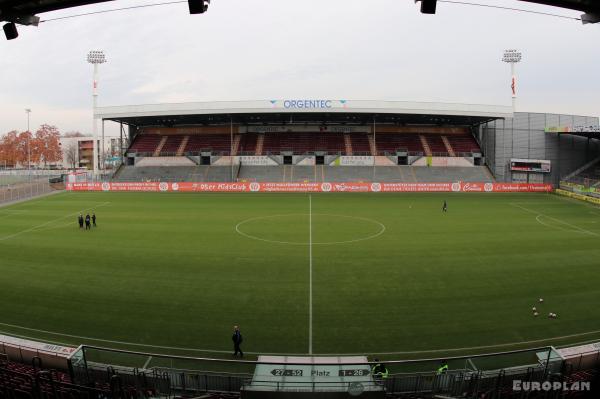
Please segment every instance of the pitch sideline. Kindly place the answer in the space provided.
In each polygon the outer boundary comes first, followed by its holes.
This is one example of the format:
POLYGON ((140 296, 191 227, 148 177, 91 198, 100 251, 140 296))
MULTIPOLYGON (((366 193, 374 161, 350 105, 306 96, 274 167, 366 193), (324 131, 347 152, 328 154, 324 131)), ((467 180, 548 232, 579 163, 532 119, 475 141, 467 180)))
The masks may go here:
MULTIPOLYGON (((436 349, 416 351, 377 352, 361 353, 339 353, 335 354, 319 353, 313 353, 313 355, 326 356, 334 355, 339 356, 366 355, 391 355, 414 354, 420 354, 446 352, 468 351, 473 350, 499 348, 561 340, 595 334, 600 334, 600 330, 588 331, 590 332, 579 333, 533 340, 498 344, 467 347, 436 349)), ((90 341, 116 344, 130 346, 183 351, 225 354, 231 354, 231 350, 218 350, 178 347, 155 345, 112 340, 67 334, 32 328, 19 326, 5 323, 0 323, 1 326, 35 332, 62 337, 73 338, 90 341)), ((262 352, 245 352, 254 355, 268 354, 273 355, 306 355, 306 353, 284 353, 262 352)), ((40 338, 0 331, 0 333, 26 339, 39 340, 40 338)), ((54 341, 48 341, 46 342, 61 344, 67 346, 73 345, 54 341)), ((586 343, 590 341, 583 341, 586 343)))

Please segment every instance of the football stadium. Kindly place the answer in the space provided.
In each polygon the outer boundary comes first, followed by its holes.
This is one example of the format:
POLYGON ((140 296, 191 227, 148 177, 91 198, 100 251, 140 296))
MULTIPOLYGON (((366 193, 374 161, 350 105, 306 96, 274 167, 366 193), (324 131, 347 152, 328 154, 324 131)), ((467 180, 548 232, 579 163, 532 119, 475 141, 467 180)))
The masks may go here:
MULTIPOLYGON (((43 170, 20 170, 17 164, 0 169, 0 399, 203 398, 595 398, 600 358, 600 260, 600 119, 596 116, 519 112, 505 105, 315 98, 160 103, 93 107, 100 128, 91 141, 79 140, 78 166, 43 170), (110 159, 104 155, 108 126, 118 126, 117 147, 110 159)), ((592 22, 596 11, 586 2, 564 2, 560 6, 581 9, 592 22)), ((435 13, 435 2, 422 1, 422 13, 435 13)))

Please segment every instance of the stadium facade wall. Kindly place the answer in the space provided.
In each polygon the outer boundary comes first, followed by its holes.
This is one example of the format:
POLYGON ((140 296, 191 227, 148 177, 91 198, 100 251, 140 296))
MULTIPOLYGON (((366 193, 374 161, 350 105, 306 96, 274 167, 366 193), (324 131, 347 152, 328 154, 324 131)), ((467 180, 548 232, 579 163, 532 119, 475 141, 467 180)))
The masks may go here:
POLYGON ((526 181, 532 183, 545 183, 558 185, 561 178, 600 155, 600 141, 570 134, 546 133, 544 128, 555 126, 599 125, 599 118, 582 116, 539 113, 515 113, 513 118, 500 119, 483 124, 477 134, 481 146, 486 158, 486 163, 498 181, 506 182, 526 181), (551 172, 543 174, 537 173, 515 173, 510 170, 510 162, 512 158, 521 159, 551 160, 551 172))

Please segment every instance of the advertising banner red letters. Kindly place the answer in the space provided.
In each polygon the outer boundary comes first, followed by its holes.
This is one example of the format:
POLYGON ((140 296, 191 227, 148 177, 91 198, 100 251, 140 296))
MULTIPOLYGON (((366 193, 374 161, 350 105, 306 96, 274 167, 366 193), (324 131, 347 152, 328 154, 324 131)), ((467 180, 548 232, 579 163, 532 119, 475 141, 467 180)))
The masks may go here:
POLYGON ((253 182, 231 182, 227 183, 213 182, 183 182, 179 183, 155 182, 105 182, 103 183, 66 183, 66 189, 70 191, 91 191, 120 192, 124 191, 137 192, 275 192, 279 193, 302 192, 384 192, 520 192, 551 192, 554 188, 549 184, 513 183, 454 182, 436 183, 379 183, 349 182, 338 183, 334 182, 312 183, 308 182, 302 183, 265 182, 261 183, 253 182))

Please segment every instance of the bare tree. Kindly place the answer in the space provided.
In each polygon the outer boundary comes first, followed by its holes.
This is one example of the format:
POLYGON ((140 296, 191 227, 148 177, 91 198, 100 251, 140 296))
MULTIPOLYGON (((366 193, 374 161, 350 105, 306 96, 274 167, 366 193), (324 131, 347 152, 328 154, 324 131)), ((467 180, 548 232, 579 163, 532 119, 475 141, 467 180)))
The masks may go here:
POLYGON ((76 143, 71 143, 66 146, 64 153, 65 160, 68 165, 74 170, 75 170, 79 162, 78 149, 78 147, 76 143))

